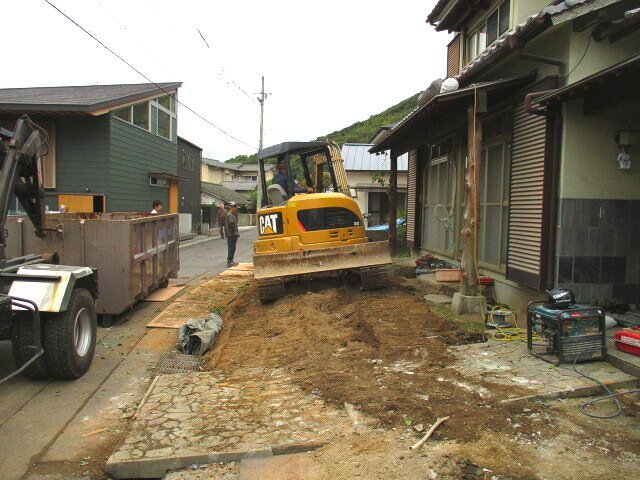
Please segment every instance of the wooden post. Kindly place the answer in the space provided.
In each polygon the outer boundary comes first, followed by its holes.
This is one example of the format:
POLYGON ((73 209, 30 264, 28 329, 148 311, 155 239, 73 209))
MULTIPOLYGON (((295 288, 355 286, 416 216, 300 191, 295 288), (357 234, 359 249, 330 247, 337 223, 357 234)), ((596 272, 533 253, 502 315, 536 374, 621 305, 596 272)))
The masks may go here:
POLYGON ((389 202, 389 238, 390 250, 392 255, 396 254, 397 240, 397 225, 396 227, 397 212, 397 153, 391 150, 390 155, 390 179, 389 202))
POLYGON ((473 99, 467 111, 468 121, 468 156, 467 169, 465 175, 465 209, 463 225, 461 233, 463 244, 461 263, 461 273, 460 294, 468 296, 478 296, 478 281, 475 260, 478 247, 477 243, 479 231, 477 227, 478 220, 477 216, 478 210, 477 200, 479 176, 480 172, 482 136, 482 124, 480 116, 475 111, 473 99))

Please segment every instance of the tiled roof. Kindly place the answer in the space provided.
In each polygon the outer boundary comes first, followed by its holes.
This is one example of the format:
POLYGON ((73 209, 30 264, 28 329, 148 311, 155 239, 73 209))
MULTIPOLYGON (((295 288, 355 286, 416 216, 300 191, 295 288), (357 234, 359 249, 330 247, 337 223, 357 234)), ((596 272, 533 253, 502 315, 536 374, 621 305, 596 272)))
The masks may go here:
POLYGON ((238 191, 251 191, 256 190, 257 186, 257 181, 222 181, 222 185, 233 190, 238 191))
POLYGON ((236 192, 222 185, 205 182, 201 182, 201 192, 213 196, 224 202, 235 202, 239 204, 249 204, 250 200, 247 196, 236 192))
POLYGON ((498 60, 501 55, 505 55, 515 48, 522 48, 526 42, 538 35, 552 24, 551 17, 594 0, 565 0, 567 1, 554 2, 536 14, 531 15, 513 29, 501 37, 488 47, 476 58, 462 69, 455 78, 462 84, 473 74, 485 67, 498 60))

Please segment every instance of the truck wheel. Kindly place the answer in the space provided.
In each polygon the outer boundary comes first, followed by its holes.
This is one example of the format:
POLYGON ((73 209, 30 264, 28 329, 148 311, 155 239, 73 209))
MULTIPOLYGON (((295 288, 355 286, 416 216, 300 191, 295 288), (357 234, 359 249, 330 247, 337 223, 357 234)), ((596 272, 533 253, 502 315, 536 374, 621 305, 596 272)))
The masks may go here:
MULTIPOLYGON (((12 331, 12 347, 14 360, 17 368, 21 367, 31 359, 37 352, 32 346, 33 342, 32 323, 30 316, 22 314, 17 314, 13 320, 12 331)), ((30 379, 44 379, 49 378, 49 373, 44 356, 41 356, 21 373, 30 379)))
POLYGON ((93 359, 95 350, 97 330, 97 319, 93 297, 86 289, 78 288, 72 292, 68 307, 65 312, 44 315, 43 342, 47 366, 52 376, 63 379, 76 379, 81 377, 89 368, 93 359))

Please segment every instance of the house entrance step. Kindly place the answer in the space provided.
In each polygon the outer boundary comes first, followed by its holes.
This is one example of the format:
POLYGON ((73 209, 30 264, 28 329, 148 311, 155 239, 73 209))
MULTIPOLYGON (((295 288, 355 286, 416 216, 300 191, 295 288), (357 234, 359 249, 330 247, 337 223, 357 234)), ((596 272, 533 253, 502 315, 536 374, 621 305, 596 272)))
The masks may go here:
POLYGON ((442 305, 451 305, 452 301, 452 297, 447 295, 437 294, 429 294, 424 296, 427 305, 433 306, 442 305))
POLYGON ((434 273, 417 276, 418 288, 422 294, 435 294, 446 295, 452 297, 454 293, 459 292, 459 282, 440 282, 436 281, 434 273))

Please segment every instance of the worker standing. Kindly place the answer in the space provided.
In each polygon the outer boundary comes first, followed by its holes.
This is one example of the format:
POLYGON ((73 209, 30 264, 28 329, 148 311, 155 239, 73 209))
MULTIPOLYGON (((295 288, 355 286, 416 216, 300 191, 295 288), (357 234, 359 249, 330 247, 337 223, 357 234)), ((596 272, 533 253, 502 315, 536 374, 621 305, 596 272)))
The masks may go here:
POLYGON ((234 260, 234 256, 235 254, 237 241, 240 235, 239 234, 237 219, 238 207, 234 202, 230 202, 229 206, 229 210, 226 214, 226 229, 228 249, 227 267, 232 267, 238 265, 234 260))
POLYGON ((218 219, 218 225, 220 232, 220 236, 223 240, 225 237, 225 227, 227 212, 223 203, 221 203, 218 207, 217 217, 218 219))

